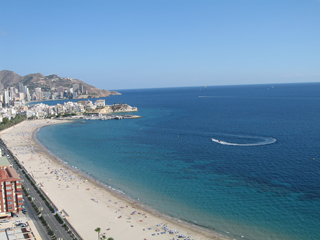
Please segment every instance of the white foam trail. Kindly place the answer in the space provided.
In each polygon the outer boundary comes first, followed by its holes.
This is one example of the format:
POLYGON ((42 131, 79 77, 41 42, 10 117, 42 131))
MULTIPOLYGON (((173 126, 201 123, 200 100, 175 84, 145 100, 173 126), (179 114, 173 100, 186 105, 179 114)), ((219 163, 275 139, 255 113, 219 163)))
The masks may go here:
POLYGON ((212 141, 223 145, 236 146, 259 146, 263 145, 272 144, 276 142, 276 140, 275 138, 267 137, 266 138, 262 137, 252 137, 255 138, 263 139, 264 140, 256 143, 241 144, 237 143, 232 143, 219 140, 212 138, 212 141))

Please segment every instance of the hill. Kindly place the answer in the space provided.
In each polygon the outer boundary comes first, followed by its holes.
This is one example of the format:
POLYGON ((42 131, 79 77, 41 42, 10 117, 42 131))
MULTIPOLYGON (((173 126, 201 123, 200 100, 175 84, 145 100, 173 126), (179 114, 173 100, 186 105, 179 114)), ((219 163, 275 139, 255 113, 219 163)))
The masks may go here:
POLYGON ((65 89, 69 89, 73 87, 73 84, 79 84, 79 87, 83 85, 83 93, 78 98, 86 98, 89 96, 96 98, 101 97, 105 97, 111 95, 119 95, 120 93, 103 89, 101 90, 78 79, 71 78, 67 77, 59 77, 58 75, 54 74, 46 76, 40 73, 29 74, 25 76, 21 76, 16 73, 12 71, 6 70, 2 70, 0 73, 0 91, 9 87, 14 87, 18 88, 18 83, 20 82, 24 85, 28 87, 31 92, 36 88, 40 88, 45 91, 54 91, 61 86, 65 89))

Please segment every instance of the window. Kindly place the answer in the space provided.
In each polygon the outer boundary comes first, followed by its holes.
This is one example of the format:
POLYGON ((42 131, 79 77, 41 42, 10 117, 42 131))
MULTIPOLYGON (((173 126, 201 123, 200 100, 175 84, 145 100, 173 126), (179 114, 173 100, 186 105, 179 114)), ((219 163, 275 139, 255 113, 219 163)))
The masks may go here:
POLYGON ((13 192, 9 191, 8 190, 7 195, 11 195, 12 193, 13 192))
POLYGON ((13 209, 13 207, 8 207, 9 210, 13 209))
POLYGON ((10 197, 7 197, 7 200, 11 200, 12 199, 11 195, 10 197))
POLYGON ((16 183, 20 183, 20 181, 16 181, 16 183))
POLYGON ((14 202, 11 201, 7 203, 9 204, 7 205, 10 205, 14 202))
POLYGON ((10 187, 6 187, 6 190, 11 190, 11 185, 10 187))
POLYGON ((11 184, 11 182, 5 182, 6 186, 7 185, 11 184))
POLYGON ((22 195, 17 195, 18 198, 22 198, 22 195))
POLYGON ((22 200, 18 200, 18 203, 22 203, 24 201, 22 200))

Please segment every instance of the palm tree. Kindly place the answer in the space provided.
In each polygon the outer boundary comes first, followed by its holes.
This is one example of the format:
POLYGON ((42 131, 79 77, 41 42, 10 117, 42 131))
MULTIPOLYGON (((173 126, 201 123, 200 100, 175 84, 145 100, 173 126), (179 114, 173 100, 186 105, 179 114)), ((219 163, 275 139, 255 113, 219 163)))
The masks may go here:
POLYGON ((98 240, 100 240, 100 234, 101 228, 97 227, 99 228, 96 228, 95 230, 98 234, 98 240))

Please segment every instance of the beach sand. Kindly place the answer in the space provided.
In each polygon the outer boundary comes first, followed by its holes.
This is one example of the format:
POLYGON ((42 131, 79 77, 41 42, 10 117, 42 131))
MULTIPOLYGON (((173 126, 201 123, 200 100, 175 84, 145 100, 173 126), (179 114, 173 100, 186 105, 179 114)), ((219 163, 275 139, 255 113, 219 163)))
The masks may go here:
POLYGON ((37 143, 33 138, 34 131, 39 128, 51 124, 56 124, 68 122, 64 120, 33 120, 26 121, 1 132, 0 136, 12 152, 41 187, 58 209, 65 215, 69 222, 76 230, 83 239, 96 239, 98 234, 94 231, 97 227, 101 227, 101 234, 105 234, 106 237, 112 237, 116 240, 127 239, 155 239, 162 240, 177 239, 179 234, 184 234, 192 237, 189 239, 230 239, 217 233, 211 232, 193 225, 176 220, 146 208, 140 203, 132 201, 116 191, 99 186, 95 181, 87 178, 66 166, 56 158, 50 155, 47 149, 37 143), (164 226, 170 230, 175 230, 180 233, 169 234, 169 231, 164 231, 164 226))

